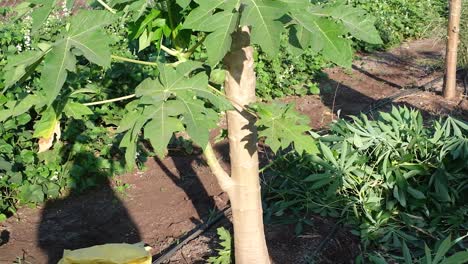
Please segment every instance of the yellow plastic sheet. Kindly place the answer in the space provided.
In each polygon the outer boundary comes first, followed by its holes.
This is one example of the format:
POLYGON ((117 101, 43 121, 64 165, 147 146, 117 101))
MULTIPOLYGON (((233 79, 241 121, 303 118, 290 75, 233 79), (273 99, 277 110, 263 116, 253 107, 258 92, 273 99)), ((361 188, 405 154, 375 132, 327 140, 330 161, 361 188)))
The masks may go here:
POLYGON ((151 264, 151 254, 146 250, 142 244, 105 244, 87 248, 72 250, 64 250, 63 258, 57 264, 151 264))

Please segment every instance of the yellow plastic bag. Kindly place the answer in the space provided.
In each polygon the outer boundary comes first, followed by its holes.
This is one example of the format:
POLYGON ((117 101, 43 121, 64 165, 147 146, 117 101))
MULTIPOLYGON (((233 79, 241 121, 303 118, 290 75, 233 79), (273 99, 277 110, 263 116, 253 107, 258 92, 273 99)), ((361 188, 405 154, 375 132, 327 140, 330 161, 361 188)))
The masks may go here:
POLYGON ((143 244, 106 244, 74 250, 64 250, 63 258, 57 264, 151 264, 151 255, 145 248, 143 244))

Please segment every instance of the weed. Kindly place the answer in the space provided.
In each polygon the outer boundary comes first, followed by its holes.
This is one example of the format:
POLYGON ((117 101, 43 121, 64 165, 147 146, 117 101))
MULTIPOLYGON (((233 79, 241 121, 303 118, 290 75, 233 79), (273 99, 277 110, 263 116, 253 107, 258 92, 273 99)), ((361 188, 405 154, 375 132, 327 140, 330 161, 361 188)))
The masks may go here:
POLYGON ((218 249, 215 250, 218 252, 217 256, 210 257, 207 262, 207 263, 216 264, 228 264, 233 263, 232 258, 233 254, 232 253, 232 239, 231 235, 229 231, 223 227, 221 227, 217 229, 217 233, 219 238, 221 242, 218 244, 222 247, 218 249))

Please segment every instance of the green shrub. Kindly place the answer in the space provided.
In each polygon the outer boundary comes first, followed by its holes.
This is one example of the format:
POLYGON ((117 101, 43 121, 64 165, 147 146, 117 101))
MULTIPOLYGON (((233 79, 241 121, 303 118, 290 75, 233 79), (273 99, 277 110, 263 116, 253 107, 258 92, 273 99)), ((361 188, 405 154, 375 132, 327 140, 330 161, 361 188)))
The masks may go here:
MULTIPOLYGON (((434 28, 443 23, 444 19, 447 15, 447 1, 441 0, 348 0, 354 5, 360 7, 377 17, 376 26, 380 33, 386 47, 397 45, 406 39, 411 38, 419 38, 427 36, 434 28)), ((364 47, 371 47, 366 44, 359 44, 364 47)))
MULTIPOLYGON (((15 86, 0 95, 0 221, 9 214, 14 213, 18 204, 34 204, 42 202, 48 198, 56 198, 67 190, 79 192, 95 186, 105 181, 107 177, 124 171, 124 165, 120 159, 123 155, 118 146, 120 139, 113 133, 124 113, 124 104, 100 105, 94 107, 94 115, 74 115, 74 118, 64 119, 60 122, 61 134, 60 143, 56 143, 53 149, 39 154, 37 139, 33 137, 34 125, 38 120, 37 110, 33 109, 15 117, 7 118, 12 107, 21 108, 20 100, 32 95, 40 96, 40 79, 38 73, 21 84, 15 86)), ((74 99, 84 103, 109 99, 133 93, 135 86, 148 75, 153 74, 153 70, 138 66, 119 63, 108 70, 85 63, 78 63, 76 73, 71 73, 66 84, 75 90, 74 99), (119 89, 114 88, 115 83, 119 84, 119 89)), ((45 26, 36 34, 31 34, 31 25, 28 18, 20 20, 12 20, 0 22, 0 79, 2 79, 3 69, 9 56, 37 48, 41 41, 53 39, 57 36, 58 29, 63 27, 64 20, 57 15, 58 10, 48 18, 45 26)), ((122 43, 127 41, 127 31, 122 25, 123 21, 117 21, 107 29, 114 36, 113 54, 128 57, 135 57, 122 43)), ((0 81, 0 90, 4 89, 4 83, 0 81)))
POLYGON ((299 156, 291 153, 280 158, 270 171, 272 176, 266 185, 265 198, 267 204, 266 219, 273 219, 284 214, 293 216, 288 219, 300 225, 306 223, 307 215, 311 213, 338 218, 353 227, 352 232, 360 237, 364 246, 384 251, 389 254, 399 250, 404 242, 410 247, 424 250, 424 240, 433 242, 450 234, 457 234, 466 230, 468 221, 467 191, 468 185, 468 124, 450 117, 440 121, 432 122, 426 127, 419 112, 405 108, 394 108, 391 113, 381 113, 377 120, 371 121, 365 116, 353 117, 353 122, 341 120, 334 124, 329 135, 320 137, 320 154, 310 156, 299 156))
POLYGON ((307 49, 304 54, 297 56, 287 44, 287 39, 283 38, 281 44, 281 49, 279 55, 272 59, 268 58, 266 54, 259 49, 257 49, 255 61, 255 68, 257 75, 257 87, 256 91, 258 96, 267 100, 290 95, 295 95, 318 94, 319 90, 317 80, 325 74, 321 71, 326 67, 332 65, 326 62, 321 56, 307 49))

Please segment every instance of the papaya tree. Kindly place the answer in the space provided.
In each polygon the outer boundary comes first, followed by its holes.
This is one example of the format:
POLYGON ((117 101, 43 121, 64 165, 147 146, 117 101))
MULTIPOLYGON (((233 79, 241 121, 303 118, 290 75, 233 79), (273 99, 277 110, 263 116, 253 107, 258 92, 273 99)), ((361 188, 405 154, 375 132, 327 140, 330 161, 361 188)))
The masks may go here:
MULTIPOLYGON (((264 232, 259 177, 259 163, 257 149, 257 138, 264 138, 266 143, 274 152, 291 147, 300 153, 314 153, 317 149, 313 138, 309 133, 309 119, 295 112, 293 105, 257 102, 255 91, 256 85, 254 51, 259 48, 274 58, 280 50, 280 38, 283 33, 288 35, 288 44, 299 56, 304 49, 310 49, 339 66, 350 67, 353 55, 352 39, 378 44, 382 42, 374 26, 373 18, 360 9, 346 5, 346 1, 334 1, 325 5, 313 4, 308 0, 173 0, 158 1, 136 0, 98 1, 97 10, 81 10, 70 16, 57 38, 52 41, 39 39, 38 44, 31 49, 10 58, 5 68, 4 83, 6 88, 26 82, 31 75, 40 74, 41 89, 30 93, 0 112, 0 121, 19 115, 33 107, 42 117, 35 123, 34 132, 42 151, 46 151, 60 135, 60 120, 64 118, 81 118, 92 113, 92 106, 122 100, 130 100, 117 131, 123 135, 120 145, 126 151, 125 157, 129 166, 134 165, 139 138, 148 139, 158 157, 164 157, 171 137, 178 132, 186 133, 202 150, 207 162, 223 191, 228 194, 233 214, 235 257, 237 263, 270 263, 264 232), (75 88, 67 82, 67 76, 76 69, 76 64, 86 61, 108 68, 114 60, 154 66, 158 76, 147 78, 136 87, 134 94, 98 102, 82 102, 75 95, 89 91, 75 88), (140 61, 111 54, 109 48, 110 40, 103 28, 122 17, 126 18, 130 38, 138 43, 138 51, 151 48, 158 54, 156 61, 140 61), (226 171, 219 163, 209 139, 209 131, 217 126, 219 118, 226 118, 230 155, 230 171, 226 171), (198 48, 207 54, 196 61, 194 53, 198 48), (215 85, 221 76, 225 85, 215 85)), ((33 1, 30 5, 35 29, 40 27, 58 0, 33 1)))

